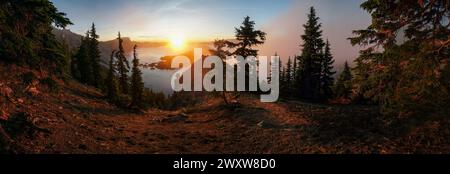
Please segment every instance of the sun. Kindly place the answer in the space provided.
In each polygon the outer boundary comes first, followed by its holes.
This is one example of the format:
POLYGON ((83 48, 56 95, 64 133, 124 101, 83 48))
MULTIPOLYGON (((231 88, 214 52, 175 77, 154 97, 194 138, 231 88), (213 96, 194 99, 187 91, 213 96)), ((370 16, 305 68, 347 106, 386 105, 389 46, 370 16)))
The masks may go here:
POLYGON ((186 41, 184 37, 180 36, 172 36, 170 39, 170 45, 172 49, 179 51, 184 49, 186 45, 186 41))

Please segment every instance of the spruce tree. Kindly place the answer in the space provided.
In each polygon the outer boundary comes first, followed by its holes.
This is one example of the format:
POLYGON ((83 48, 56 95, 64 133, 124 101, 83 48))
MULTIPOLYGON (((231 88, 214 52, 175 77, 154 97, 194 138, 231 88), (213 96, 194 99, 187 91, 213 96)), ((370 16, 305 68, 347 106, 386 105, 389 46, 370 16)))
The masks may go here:
POLYGON ((119 76, 119 89, 122 94, 128 94, 129 92, 129 84, 128 77, 127 73, 129 72, 129 67, 130 69, 129 63, 125 55, 125 52, 123 46, 123 40, 122 40, 120 32, 118 34, 119 50, 116 54, 117 62, 117 69, 119 76))
POLYGON ((246 58, 249 56, 257 56, 258 54, 258 50, 253 48, 256 46, 264 44, 264 43, 266 39, 266 33, 260 30, 256 30, 255 27, 255 22, 251 20, 249 16, 246 16, 242 24, 239 28, 235 28, 235 34, 236 40, 239 42, 232 44, 234 45, 230 46, 237 49, 233 52, 233 55, 237 55, 242 56, 246 58))
POLYGON ((368 98, 380 103, 382 113, 393 119, 419 117, 423 120, 437 116, 449 111, 448 107, 450 90, 450 69, 448 63, 450 55, 450 40, 449 36, 450 30, 448 22, 449 10, 449 0, 417 1, 367 0, 360 6, 372 16, 372 23, 365 29, 354 31, 355 37, 350 38, 352 44, 366 47, 361 51, 361 55, 357 60, 356 74, 358 79, 362 84, 356 84, 359 93, 368 98), (398 38, 402 38, 402 42, 398 42, 398 38), (361 81, 360 78, 367 78, 361 81))
MULTIPOLYGON (((222 39, 223 40, 215 40, 213 44, 214 45, 214 49, 211 49, 209 50, 212 55, 215 55, 222 59, 223 65, 223 75, 224 73, 223 79, 224 85, 223 87, 225 90, 226 86, 226 57, 231 55, 231 53, 226 49, 229 45, 231 43, 227 41, 222 39)), ((229 100, 227 96, 227 93, 224 89, 222 92, 222 97, 225 103, 228 105, 230 104, 229 100)))
MULTIPOLYGON (((260 30, 256 30, 255 27, 255 22, 251 20, 249 16, 246 16, 243 21, 241 26, 239 28, 235 28, 235 38, 237 42, 235 43, 229 43, 229 47, 231 48, 235 48, 235 51, 231 54, 237 56, 241 56, 245 59, 249 56, 257 56, 259 50, 255 49, 254 47, 264 44, 264 43, 266 39, 266 33, 260 30)), ((248 90, 249 88, 249 83, 248 85, 249 79, 249 67, 247 66, 245 67, 246 79, 245 83, 246 88, 244 89, 248 90)))
POLYGON ((344 98, 349 99, 352 92, 352 84, 351 86, 352 76, 351 71, 347 61, 346 61, 344 65, 344 69, 343 70, 339 76, 336 82, 334 89, 337 98, 344 98))
POLYGON ((285 82, 286 89, 285 89, 287 93, 290 93, 292 90, 292 83, 293 77, 292 79, 293 71, 293 67, 291 58, 289 57, 288 61, 286 65, 286 69, 284 73, 285 73, 285 79, 284 84, 285 82))
POLYGON ((322 57, 324 43, 321 37, 322 36, 321 25, 319 22, 319 17, 317 17, 315 9, 312 6, 308 15, 308 22, 304 25, 305 33, 301 37, 303 41, 302 50, 302 54, 299 58, 299 76, 298 83, 300 98, 311 101, 316 101, 320 100, 320 96, 321 92, 320 87, 321 87, 320 83, 323 55, 322 57))
POLYGON ((136 50, 137 46, 135 44, 134 48, 133 65, 132 69, 131 82, 131 99, 132 97, 131 107, 138 108, 142 108, 143 104, 142 97, 144 89, 144 84, 142 78, 142 73, 140 69, 139 68, 139 59, 137 58, 137 54, 136 50))
POLYGON ((100 59, 101 57, 99 47, 99 43, 98 39, 99 37, 96 32, 95 24, 93 22, 90 33, 89 52, 90 61, 92 72, 92 81, 89 83, 97 88, 101 88, 102 86, 103 79, 101 76, 101 72, 100 59))
POLYGON ((85 37, 82 38, 81 44, 78 51, 76 55, 76 60, 78 67, 80 77, 79 81, 86 84, 91 84, 93 80, 93 76, 91 62, 89 55, 89 47, 90 43, 89 32, 87 32, 85 37))
POLYGON ((293 66, 292 71, 292 77, 291 88, 292 88, 290 92, 291 93, 291 97, 297 98, 299 95, 299 83, 300 79, 299 72, 299 64, 297 60, 299 59, 298 56, 294 56, 293 66))
POLYGON ((0 53, 1 61, 23 65, 27 65, 32 68, 37 69, 44 69, 49 71, 58 75, 68 71, 67 66, 70 60, 64 52, 63 48, 52 33, 53 27, 62 28, 73 23, 65 16, 66 14, 58 11, 56 7, 48 0, 3 0, 0 4, 0 53))
POLYGON ((105 81, 107 93, 107 97, 109 101, 114 103, 115 104, 119 104, 119 92, 117 82, 116 71, 116 67, 114 62, 115 50, 111 53, 109 64, 109 68, 107 77, 105 81))
POLYGON ((285 76, 285 67, 283 66, 283 62, 280 60, 279 68, 280 72, 279 82, 280 84, 280 96, 283 97, 284 97, 286 93, 285 76))
POLYGON ((333 97, 333 92, 332 87, 334 83, 334 79, 333 76, 337 72, 333 71, 333 66, 334 62, 335 62, 331 53, 331 50, 329 41, 327 41, 325 47, 324 53, 323 56, 322 67, 321 82, 322 98, 325 100, 329 99, 333 97))

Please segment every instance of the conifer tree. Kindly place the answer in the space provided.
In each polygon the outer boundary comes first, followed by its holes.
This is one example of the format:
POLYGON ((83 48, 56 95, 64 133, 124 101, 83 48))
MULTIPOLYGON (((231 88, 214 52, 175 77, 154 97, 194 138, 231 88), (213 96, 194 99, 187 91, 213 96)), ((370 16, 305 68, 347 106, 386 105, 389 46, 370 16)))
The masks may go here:
POLYGON ((283 66, 283 62, 280 60, 279 68, 280 72, 279 82, 280 84, 280 94, 283 98, 286 93, 285 76, 285 67, 283 66))
POLYGON ((319 22, 319 17, 317 17, 315 9, 312 6, 308 15, 308 22, 304 25, 305 31, 304 35, 301 36, 303 41, 302 50, 302 54, 299 58, 299 74, 298 83, 300 98, 305 100, 316 101, 320 100, 320 89, 321 85, 320 84, 321 72, 323 56, 322 57, 324 43, 321 37, 322 37, 321 25, 319 22))
POLYGON ((66 14, 58 11, 54 5, 49 0, 23 0, 19 1, 13 0, 3 0, 0 4, 0 38, 1 42, 0 47, 0 61, 19 64, 20 65, 26 65, 36 69, 45 69, 58 75, 63 75, 63 73, 68 71, 67 66, 69 62, 67 56, 64 52, 63 48, 52 33, 53 27, 62 28, 72 24, 69 19, 65 17, 66 14))
MULTIPOLYGON (((233 54, 231 55, 239 56, 243 56, 245 60, 248 56, 257 56, 259 50, 258 50, 253 47, 258 46, 264 44, 264 43, 266 39, 266 33, 260 30, 256 30, 255 27, 255 22, 251 20, 249 16, 246 16, 242 24, 239 28, 235 28, 235 35, 237 42, 235 43, 229 42, 229 47, 231 48, 235 48, 235 51, 231 53, 233 54)), ((248 90, 249 88, 248 82, 250 81, 248 79, 249 75, 249 67, 247 66, 245 67, 246 79, 246 88, 244 89, 248 90)))
MULTIPOLYGON (((231 55, 230 51, 226 49, 229 45, 231 43, 225 40, 221 39, 222 40, 215 40, 213 44, 214 45, 214 49, 211 49, 209 50, 212 55, 215 55, 222 59, 223 63, 223 75, 224 73, 223 79, 224 85, 223 87, 225 90, 226 86, 226 57, 231 55)), ((222 97, 224 101, 227 105, 230 104, 227 95, 227 93, 224 89, 222 92, 222 97)))
POLYGON ((117 82, 116 71, 116 67, 114 62, 115 50, 111 53, 109 64, 109 68, 107 77, 105 81, 107 93, 107 97, 109 101, 115 103, 113 104, 118 104, 119 102, 119 92, 117 82))
POLYGON ((99 43, 98 39, 99 37, 96 32, 95 24, 93 22, 90 33, 89 52, 90 61, 92 72, 92 80, 90 84, 98 88, 102 88, 103 77, 102 79, 101 75, 100 56, 101 58, 99 47, 99 43))
POLYGON ((89 32, 87 32, 85 37, 82 38, 81 44, 78 51, 76 55, 76 59, 80 76, 80 77, 79 81, 86 84, 91 84, 93 80, 93 76, 91 63, 89 55, 89 47, 90 43, 89 32))
POLYGON ((448 22, 449 10, 449 0, 437 0, 427 1, 423 0, 413 1, 371 0, 367 0, 360 6, 372 16, 372 24, 365 29, 354 31, 355 37, 350 38, 352 44, 364 46, 367 48, 361 51, 361 55, 357 60, 356 74, 358 79, 363 84, 356 84, 358 93, 381 104, 381 111, 386 115, 393 116, 392 119, 418 117, 422 120, 426 120, 427 116, 438 113, 448 112, 448 108, 450 89, 450 70, 448 62, 450 55, 450 30, 448 22), (399 38, 403 38, 401 43, 397 42, 399 38))
POLYGON ((329 41, 327 41, 325 45, 325 48, 323 56, 322 67, 321 82, 322 98, 325 100, 329 99, 333 97, 333 92, 332 87, 334 83, 334 79, 333 76, 337 72, 333 71, 333 66, 334 62, 335 62, 331 53, 331 50, 329 41))
POLYGON ((299 69, 298 56, 294 56, 293 66, 292 71, 292 77, 291 88, 292 88, 290 92, 291 93, 291 97, 297 98, 299 95, 299 80, 300 82, 299 69))
POLYGON ((242 24, 239 28, 235 28, 235 34, 236 40, 239 42, 232 44, 234 45, 230 46, 237 49, 233 52, 233 55, 237 55, 242 56, 246 58, 249 56, 257 56, 258 54, 258 50, 253 48, 253 47, 264 44, 264 43, 266 39, 266 33, 260 30, 256 30, 255 27, 255 22, 251 20, 249 16, 246 16, 242 24))
POLYGON ((344 98, 349 99, 352 92, 352 84, 351 86, 352 76, 351 71, 347 61, 346 61, 344 65, 344 69, 343 70, 339 76, 337 80, 334 89, 335 87, 335 91, 336 97, 340 98, 344 98))
POLYGON ((132 97, 131 107, 140 108, 142 108, 143 104, 142 102, 143 102, 142 98, 144 90, 144 84, 142 78, 142 73, 140 69, 139 68, 139 60, 137 57, 137 53, 136 51, 137 47, 135 44, 134 48, 133 65, 132 69, 131 82, 131 99, 132 97))
POLYGON ((125 55, 125 52, 123 46, 123 40, 122 40, 120 32, 118 34, 119 50, 116 54, 117 62, 117 69, 119 76, 119 89, 122 94, 128 94, 129 92, 129 84, 128 77, 127 73, 129 72, 129 68, 130 68, 128 61, 125 55))
POLYGON ((292 84, 293 76, 292 77, 293 73, 293 67, 291 58, 289 57, 288 61, 286 65, 286 69, 284 73, 285 73, 285 81, 284 81, 286 88, 286 90, 289 94, 292 90, 292 86, 293 82, 292 84))

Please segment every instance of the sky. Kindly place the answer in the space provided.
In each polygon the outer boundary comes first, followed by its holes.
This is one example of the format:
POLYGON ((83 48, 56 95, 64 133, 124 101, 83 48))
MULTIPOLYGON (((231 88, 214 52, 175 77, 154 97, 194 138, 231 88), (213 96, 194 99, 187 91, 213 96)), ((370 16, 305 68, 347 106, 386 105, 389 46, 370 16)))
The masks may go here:
POLYGON ((352 36, 352 30, 366 28, 371 21, 369 14, 358 7, 363 0, 51 0, 61 12, 65 12, 74 24, 68 27, 71 31, 81 34, 86 32, 94 21, 101 40, 111 40, 116 38, 117 32, 121 31, 122 35, 138 41, 164 41, 174 36, 181 36, 190 41, 210 41, 220 38, 233 38, 234 32, 234 27, 238 27, 242 22, 244 17, 248 15, 256 22, 256 28, 262 30, 267 33, 267 41, 261 48, 260 54, 268 56, 277 52, 285 61, 287 57, 300 54, 301 41, 300 36, 303 32, 303 25, 306 21, 306 16, 311 6, 315 7, 323 27, 323 37, 330 41, 337 65, 347 60, 353 60, 358 54, 360 48, 351 46, 347 38, 352 36))

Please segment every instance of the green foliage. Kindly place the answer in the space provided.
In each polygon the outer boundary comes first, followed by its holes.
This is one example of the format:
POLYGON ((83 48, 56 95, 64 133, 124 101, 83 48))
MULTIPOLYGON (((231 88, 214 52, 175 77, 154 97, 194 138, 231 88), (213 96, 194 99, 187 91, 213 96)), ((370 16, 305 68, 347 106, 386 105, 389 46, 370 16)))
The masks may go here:
MULTIPOLYGON (((254 48, 265 43, 266 39, 266 33, 260 30, 255 30, 255 22, 251 20, 249 16, 246 16, 242 24, 239 28, 235 28, 235 38, 237 42, 227 42, 229 48, 233 49, 235 50, 230 53, 235 56, 242 56, 245 60, 249 56, 254 56, 255 58, 258 54, 258 50, 254 48)), ((246 76, 245 87, 246 91, 249 91, 249 75, 250 67, 246 65, 245 70, 246 76)))
POLYGON ((333 97, 333 92, 332 87, 334 83, 334 80, 333 76, 337 72, 333 71, 333 66, 334 62, 335 62, 331 53, 331 50, 329 41, 327 41, 324 50, 322 63, 322 67, 321 80, 320 78, 321 84, 321 90, 322 100, 327 100, 333 97))
POLYGON ((0 4, 0 39, 0 56, 2 61, 23 65, 27 65, 33 68, 44 68, 59 75, 64 73, 68 58, 63 52, 61 46, 56 40, 52 33, 53 25, 57 27, 64 27, 71 24, 70 20, 65 18, 65 14, 58 11, 49 0, 24 0, 20 1, 6 0, 0 4))
POLYGON ((116 52, 117 64, 117 69, 119 77, 119 88, 120 92, 124 94, 128 94, 129 92, 129 82, 127 73, 129 72, 130 67, 127 59, 125 56, 125 52, 123 46, 123 40, 122 40, 120 32, 119 32, 118 36, 119 46, 119 50, 120 51, 116 52))
MULTIPOLYGON (((332 56, 329 41, 325 44, 322 38, 321 23, 319 23, 319 17, 317 17, 315 9, 311 7, 308 17, 308 21, 304 26, 305 32, 302 36, 303 44, 302 55, 297 58, 299 67, 293 70, 295 79, 295 88, 298 92, 298 97, 305 100, 319 102, 328 99, 332 97, 332 92, 331 87, 333 83, 333 75, 336 73, 332 71, 334 61, 332 56)), ((293 66, 297 66, 296 62, 293 66)))
POLYGON ((380 103, 382 107, 382 111, 390 121, 401 120, 405 118, 416 120, 426 120, 435 116, 448 116, 450 95, 449 62, 449 43, 450 29, 448 28, 449 2, 445 0, 427 1, 410 1, 368 0, 360 6, 372 15, 372 24, 366 29, 354 31, 356 36, 350 39, 353 44, 367 46, 369 47, 362 51, 360 57, 356 60, 357 66, 355 70, 355 88, 356 96, 367 98, 380 103), (405 41, 397 44, 397 37, 403 37, 405 41), (384 49, 375 49, 380 46, 384 49))
POLYGON ((93 23, 90 31, 89 50, 90 64, 92 71, 92 78, 93 80, 91 84, 96 87, 100 89, 103 87, 103 78, 101 74, 101 68, 100 63, 101 53, 99 49, 99 43, 98 39, 99 37, 96 32, 95 24, 93 23))
POLYGON ((91 64, 92 64, 91 58, 89 52, 90 43, 90 39, 89 32, 87 32, 85 37, 82 38, 81 44, 78 51, 75 56, 77 64, 77 69, 78 71, 80 76, 78 80, 83 83, 91 85, 94 81, 93 72, 91 64))
POLYGON ((265 43, 266 37, 266 33, 262 31, 258 30, 255 30, 255 22, 250 20, 250 16, 246 16, 242 24, 239 28, 235 28, 235 34, 236 40, 239 42, 230 44, 228 45, 232 48, 236 48, 236 50, 231 54, 235 55, 244 56, 242 57, 247 58, 249 56, 257 56, 258 54, 258 50, 252 48, 255 46, 261 45, 265 43))
POLYGON ((86 32, 86 36, 81 39, 81 44, 79 47, 78 51, 74 57, 71 64, 71 74, 77 79, 81 82, 95 87, 99 89, 104 89, 103 82, 104 80, 101 73, 103 69, 100 64, 100 58, 99 41, 97 40, 99 37, 96 32, 95 24, 92 24, 91 30, 86 32))
POLYGON ((352 77, 351 70, 348 64, 348 62, 345 62, 343 71, 341 73, 338 78, 334 88, 336 98, 344 98, 349 99, 352 93, 352 77))
POLYGON ((116 70, 114 60, 115 51, 112 51, 110 58, 109 66, 109 70, 107 76, 107 78, 105 79, 106 91, 107 97, 109 101, 115 104, 119 104, 119 91, 117 81, 116 70))
POLYGON ((131 96, 132 100, 131 105, 132 107, 141 108, 143 107, 142 100, 143 95, 144 85, 142 78, 142 73, 140 69, 139 68, 140 64, 139 63, 139 59, 137 58, 137 54, 136 50, 137 46, 135 44, 134 49, 134 55, 132 71, 131 82, 131 96))

